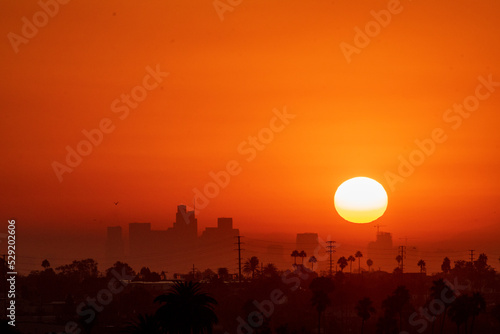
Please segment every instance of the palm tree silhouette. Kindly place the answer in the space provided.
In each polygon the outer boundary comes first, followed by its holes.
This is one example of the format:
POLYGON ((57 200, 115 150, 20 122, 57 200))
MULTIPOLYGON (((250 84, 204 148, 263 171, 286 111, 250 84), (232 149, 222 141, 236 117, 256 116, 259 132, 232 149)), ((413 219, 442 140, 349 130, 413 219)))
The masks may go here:
POLYGON ((425 270, 426 264, 424 260, 422 259, 420 259, 417 264, 420 268, 420 273, 423 273, 425 270))
POLYGON ((315 291, 312 296, 311 299, 312 306, 316 308, 316 310, 318 313, 318 333, 322 332, 321 331, 321 316, 324 311, 325 311, 327 306, 331 304, 331 300, 328 296, 328 294, 323 291, 315 291))
POLYGON ((298 251, 296 250, 295 250, 291 253, 291 257, 294 257, 294 265, 296 265, 296 258, 300 256, 298 251))
POLYGON ((313 270, 314 264, 317 263, 317 260, 315 256, 311 256, 308 261, 310 264, 311 262, 311 270, 313 270))
POLYGON ((245 263, 243 267, 243 272, 247 274, 251 273, 252 275, 252 279, 256 278, 255 277, 255 272, 258 270, 259 262, 258 258, 255 256, 250 257, 245 263))
POLYGON ((355 256, 354 258, 351 254, 347 259, 348 262, 350 262, 350 273, 352 273, 352 262, 355 261, 355 256))
POLYGON ((156 297, 154 301, 163 304, 156 312, 156 316, 163 331, 170 334, 211 334, 213 325, 217 323, 218 319, 213 309, 217 302, 216 300, 205 293, 201 292, 201 283, 189 281, 187 282, 176 282, 167 293, 156 297))
POLYGON ((372 264, 373 266, 373 261, 371 259, 367 259, 367 260, 366 262, 370 272, 371 269, 372 264))
POLYGON ((339 258, 337 262, 338 263, 340 267, 342 272, 343 272, 343 269, 348 265, 347 260, 344 256, 343 256, 339 258))
POLYGON ((358 250, 355 254, 355 257, 358 258, 359 261, 358 262, 359 266, 358 271, 359 269, 359 273, 361 273, 360 264, 360 260, 362 256, 363 258, 363 254, 359 251, 358 250))
POLYGON ((450 317, 451 321, 455 323, 457 327, 457 333, 461 332, 460 331, 460 325, 464 324, 467 332, 467 325, 468 319, 471 315, 470 311, 470 307, 469 296, 465 295, 460 295, 450 306, 448 316, 450 317))
POLYGON ((263 270, 262 274, 268 277, 278 276, 278 270, 276 266, 272 263, 268 263, 263 269, 263 270))
POLYGON ((410 295, 409 291, 406 287, 401 285, 397 287, 393 294, 386 299, 382 302, 382 307, 386 310, 386 314, 390 316, 394 314, 399 314, 399 331, 403 331, 402 327, 403 321, 402 323, 403 316, 402 316, 405 306, 409 303, 410 299, 410 295))
POLYGON ((375 313, 375 310, 372 304, 373 303, 371 299, 367 297, 364 298, 360 300, 359 300, 355 308, 356 311, 358 316, 362 318, 361 330, 361 334, 363 334, 365 321, 369 319, 371 315, 371 314, 375 313))
MULTIPOLYGON (((445 298, 447 294, 447 293, 452 295, 454 294, 454 292, 445 282, 442 278, 441 279, 433 281, 433 284, 430 289, 431 291, 430 298, 438 300, 442 300, 444 296, 445 298)), ((440 333, 443 333, 444 325, 445 320, 449 305, 448 303, 444 303, 444 306, 443 317, 442 317, 440 333)))
POLYGON ((307 255, 305 251, 303 249, 299 254, 298 256, 300 257, 302 261, 301 262, 303 266, 303 261, 304 259, 307 255))
POLYGON ((130 322, 128 326, 124 329, 124 333, 139 334, 161 334, 162 332, 160 329, 160 324, 157 318, 153 315, 145 314, 146 315, 139 314, 137 321, 134 322, 130 322))
POLYGON ((398 268, 402 269, 401 268, 401 263, 403 259, 401 255, 397 255, 396 258, 395 258, 398 263, 398 268))
POLYGON ((474 325, 475 319, 479 314, 480 313, 485 311, 486 307, 486 303, 483 296, 478 292, 474 292, 472 296, 470 297, 469 301, 470 305, 470 309, 472 316, 472 318, 470 330, 470 334, 474 333, 473 332, 474 325))
POLYGON ((331 278, 325 277, 317 277, 311 281, 309 287, 313 294, 311 298, 311 302, 313 307, 315 307, 318 314, 318 329, 317 333, 320 334, 321 330, 321 317, 327 306, 331 304, 331 300, 329 294, 334 290, 334 286, 333 282, 331 278))

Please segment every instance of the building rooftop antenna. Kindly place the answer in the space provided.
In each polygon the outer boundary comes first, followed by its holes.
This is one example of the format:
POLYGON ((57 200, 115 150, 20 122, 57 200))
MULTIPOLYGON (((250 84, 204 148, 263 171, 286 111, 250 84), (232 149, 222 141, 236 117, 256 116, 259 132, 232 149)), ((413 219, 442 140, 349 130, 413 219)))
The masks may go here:
POLYGON ((377 235, 380 233, 379 230, 380 227, 384 227, 387 225, 382 225, 378 224, 373 226, 376 228, 377 228, 377 235))

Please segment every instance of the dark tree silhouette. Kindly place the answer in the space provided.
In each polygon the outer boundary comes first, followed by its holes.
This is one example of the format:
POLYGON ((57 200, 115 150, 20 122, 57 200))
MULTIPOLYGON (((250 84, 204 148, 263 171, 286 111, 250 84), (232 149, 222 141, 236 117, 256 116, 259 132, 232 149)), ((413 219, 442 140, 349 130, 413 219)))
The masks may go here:
POLYGON ((140 271, 139 272, 138 278, 143 281, 148 282, 156 282, 161 280, 161 277, 159 273, 153 272, 148 268, 150 267, 142 267, 140 271))
POLYGON ((371 259, 367 259, 367 260, 366 262, 370 272, 371 269, 372 264, 373 266, 373 261, 371 259))
POLYGON ((305 251, 303 249, 301 252, 300 250, 299 256, 301 259, 301 263, 303 266, 303 261, 304 259, 307 255, 305 251))
POLYGON ((445 257, 441 266, 441 269, 443 273, 448 274, 450 272, 451 268, 451 262, 449 258, 447 257, 445 257))
POLYGON ((213 325, 217 323, 218 319, 213 309, 217 302, 216 300, 205 293, 201 292, 201 287, 200 283, 189 281, 187 282, 176 282, 167 293, 156 297, 154 301, 163 304, 156 312, 156 316, 161 326, 163 332, 171 334, 195 334, 212 333, 213 325))
POLYGON ((347 259, 348 262, 351 262, 349 263, 350 265, 350 273, 352 273, 352 262, 356 261, 355 260, 355 256, 354 258, 351 254, 347 259))
POLYGON ((348 264, 347 259, 343 256, 338 259, 337 263, 340 267, 342 272, 343 272, 343 270, 348 264))
POLYGON ((465 295, 461 295, 450 305, 448 315, 450 317, 451 321, 455 323, 457 327, 457 333, 461 332, 460 331, 460 325, 464 324, 467 332, 467 325, 470 315, 471 317, 469 296, 465 295))
POLYGON ((244 263, 243 270, 244 273, 249 274, 251 273, 253 280, 255 277, 255 272, 258 270, 259 262, 258 258, 255 256, 253 256, 250 258, 244 263))
POLYGON ((364 328, 364 324, 371 316, 371 314, 375 313, 375 310, 372 304, 373 304, 372 300, 370 298, 366 297, 358 301, 357 305, 355 307, 357 314, 362 319, 361 328, 361 334, 363 334, 364 328))
POLYGON ((294 265, 296 265, 296 258, 300 256, 298 251, 296 250, 295 250, 291 253, 291 257, 294 257, 294 265))
POLYGON ((420 268, 420 273, 422 273, 426 271, 426 262, 422 259, 420 259, 417 264, 420 268))
POLYGON ((358 258, 358 269, 359 273, 361 273, 360 264, 360 260, 362 256, 363 258, 363 254, 359 251, 358 250, 355 254, 355 257, 358 258))
POLYGON ((49 268, 50 266, 50 262, 46 259, 45 258, 42 262, 41 266, 45 269, 49 268))
POLYGON ((74 278, 81 282, 86 279, 93 278, 97 278, 99 272, 97 267, 97 263, 95 260, 88 258, 90 259, 79 260, 75 260, 70 264, 57 267, 56 270, 60 271, 61 275, 65 276, 68 278, 74 278))
POLYGON ((208 268, 202 272, 201 275, 202 275, 202 279, 210 281, 212 281, 217 275, 214 271, 209 268, 208 268))
POLYGON ((272 263, 268 263, 263 269, 263 273, 262 274, 267 277, 273 277, 278 275, 278 270, 276 266, 272 263))
POLYGON ((402 331, 402 327, 403 311, 405 307, 409 302, 410 296, 408 289, 404 286, 398 286, 392 295, 391 295, 382 302, 382 306, 385 310, 386 316, 389 318, 395 316, 393 315, 398 315, 399 319, 399 330, 402 331))
POLYGON ((114 263, 112 267, 108 268, 106 271, 106 277, 109 279, 113 277, 114 277, 113 272, 113 270, 120 274, 124 274, 130 276, 135 276, 136 274, 134 270, 126 263, 125 263, 118 261, 114 263))
POLYGON ((224 280, 224 281, 228 280, 229 276, 229 273, 228 268, 222 267, 220 268, 218 268, 217 273, 220 279, 224 280))
POLYGON ((398 266, 401 270, 401 263, 403 259, 401 255, 397 255, 396 258, 395 258, 398 264, 398 266))
POLYGON ((160 324, 157 318, 153 315, 148 314, 144 315, 139 314, 138 319, 134 322, 130 322, 127 327, 123 331, 124 333, 137 334, 161 334, 162 332, 160 328, 160 324))
POLYGON ((317 277, 311 281, 309 287, 312 292, 311 302, 313 307, 315 308, 318 314, 318 334, 321 332, 321 317, 327 306, 331 304, 331 300, 329 294, 334 290, 334 286, 333 282, 331 278, 325 277, 317 277))
POLYGON ((308 261, 310 264, 311 262, 311 270, 314 270, 314 264, 317 263, 317 258, 315 256, 311 256, 308 261))
POLYGON ((474 333, 473 332, 474 327, 475 319, 479 314, 485 311, 486 307, 486 303, 483 296, 478 292, 474 292, 472 296, 469 299, 469 304, 470 310, 472 317, 470 330, 470 334, 474 333))
MULTIPOLYGON (((431 299, 442 300, 444 296, 447 300, 453 296, 455 292, 448 286, 442 278, 437 280, 433 281, 432 285, 430 289, 431 291, 430 295, 431 299)), ((449 303, 444 303, 444 309, 441 322, 441 326, 440 333, 443 333, 444 325, 445 320, 448 309, 450 305, 449 303)))

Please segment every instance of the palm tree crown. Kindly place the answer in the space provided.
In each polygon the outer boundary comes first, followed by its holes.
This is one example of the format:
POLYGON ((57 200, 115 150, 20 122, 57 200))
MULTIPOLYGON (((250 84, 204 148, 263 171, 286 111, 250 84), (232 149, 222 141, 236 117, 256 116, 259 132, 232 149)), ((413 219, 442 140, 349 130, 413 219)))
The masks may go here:
POLYGON ((358 303, 355 308, 356 311, 358 316, 361 317, 362 321, 361 329, 361 333, 363 333, 364 326, 364 322, 370 318, 371 314, 375 313, 375 309, 372 304, 373 304, 372 300, 370 298, 366 297, 358 301, 358 303))
POLYGON ((291 257, 294 257, 294 264, 296 264, 296 258, 300 256, 298 251, 296 250, 295 250, 291 253, 291 257))
POLYGON ((129 323, 129 325, 124 329, 124 333, 139 334, 161 334, 160 326, 157 318, 153 315, 146 314, 146 315, 139 314, 137 321, 129 323))
POLYGON ((258 269, 259 263, 259 259, 255 256, 250 257, 245 263, 243 267, 243 272, 247 274, 251 273, 252 275, 252 279, 256 278, 255 277, 255 273, 258 269))
POLYGON ((425 271, 426 264, 424 260, 422 259, 420 259, 417 264, 420 268, 420 271, 421 273, 425 271))
POLYGON ((305 251, 303 250, 301 251, 300 252, 298 256, 301 258, 302 262, 303 265, 303 261, 304 259, 307 255, 305 251))
POLYGON ((317 263, 317 258, 315 256, 311 256, 308 261, 310 264, 311 262, 311 270, 313 270, 314 264, 317 263))
POLYGON ((358 251, 355 253, 355 257, 358 258, 358 262, 359 268, 358 267, 359 273, 361 273, 360 264, 360 260, 362 256, 363 258, 363 253, 362 255, 361 251, 358 251))
POLYGON ((337 262, 340 267, 342 272, 343 272, 343 269, 347 266, 348 262, 347 264, 347 259, 343 256, 339 258, 337 262))
POLYGON ((348 262, 350 262, 350 271, 352 274, 352 262, 356 261, 355 260, 355 256, 354 258, 351 254, 347 259, 348 262))
POLYGON ((369 269, 370 271, 370 269, 373 264, 373 260, 369 259, 368 258, 366 262, 369 269))
POLYGON ((201 292, 201 287, 200 283, 189 281, 187 282, 176 282, 167 293, 156 297, 154 301, 163 304, 156 312, 156 316, 160 324, 163 331, 170 334, 197 334, 212 333, 212 326, 217 323, 218 319, 213 309, 217 302, 216 300, 205 293, 201 292))

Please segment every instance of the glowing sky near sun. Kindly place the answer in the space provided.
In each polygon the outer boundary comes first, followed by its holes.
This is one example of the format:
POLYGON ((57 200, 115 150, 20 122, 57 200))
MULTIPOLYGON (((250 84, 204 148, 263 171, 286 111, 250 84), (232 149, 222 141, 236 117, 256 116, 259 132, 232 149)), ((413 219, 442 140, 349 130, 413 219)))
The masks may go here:
POLYGON ((234 172, 227 184, 198 213, 200 227, 214 226, 218 216, 233 217, 236 226, 246 234, 316 232, 366 241, 373 239, 374 228, 345 222, 335 211, 333 195, 339 184, 355 175, 368 175, 382 184, 388 192, 391 208, 378 220, 395 234, 442 240, 475 229, 487 238, 499 235, 500 166, 499 127, 500 90, 498 86, 455 130, 442 116, 476 91, 479 77, 500 81, 500 3, 496 1, 400 1, 400 11, 347 62, 340 43, 356 46, 356 33, 375 19, 372 13, 388 9, 388 1, 321 1, 306 4, 302 1, 245 1, 220 18, 211 1, 192 3, 177 1, 72 1, 62 6, 54 17, 15 52, 7 36, 10 32, 22 34, 23 17, 30 19, 41 9, 37 1, 3 1, 0 5, 1 58, 0 105, 2 112, 1 213, 5 220, 13 216, 29 231, 103 232, 105 226, 138 221, 152 222, 155 228, 171 227, 177 203, 192 206, 195 193, 214 180, 211 173, 234 172), (434 128, 442 128, 447 139, 391 191, 385 172, 397 173, 402 160, 407 160, 418 147, 416 141, 431 138, 434 128), (67 146, 75 150, 93 129, 101 129, 103 136, 87 155, 60 181, 54 172, 53 161, 66 164, 67 146), (276 115, 273 111, 285 109, 296 117, 280 131, 272 131, 273 139, 258 136, 276 115), (255 159, 248 161, 239 148, 255 150, 255 159), (168 74, 155 81, 153 73, 157 69, 168 74), (234 160, 240 169, 227 169, 234 160))

